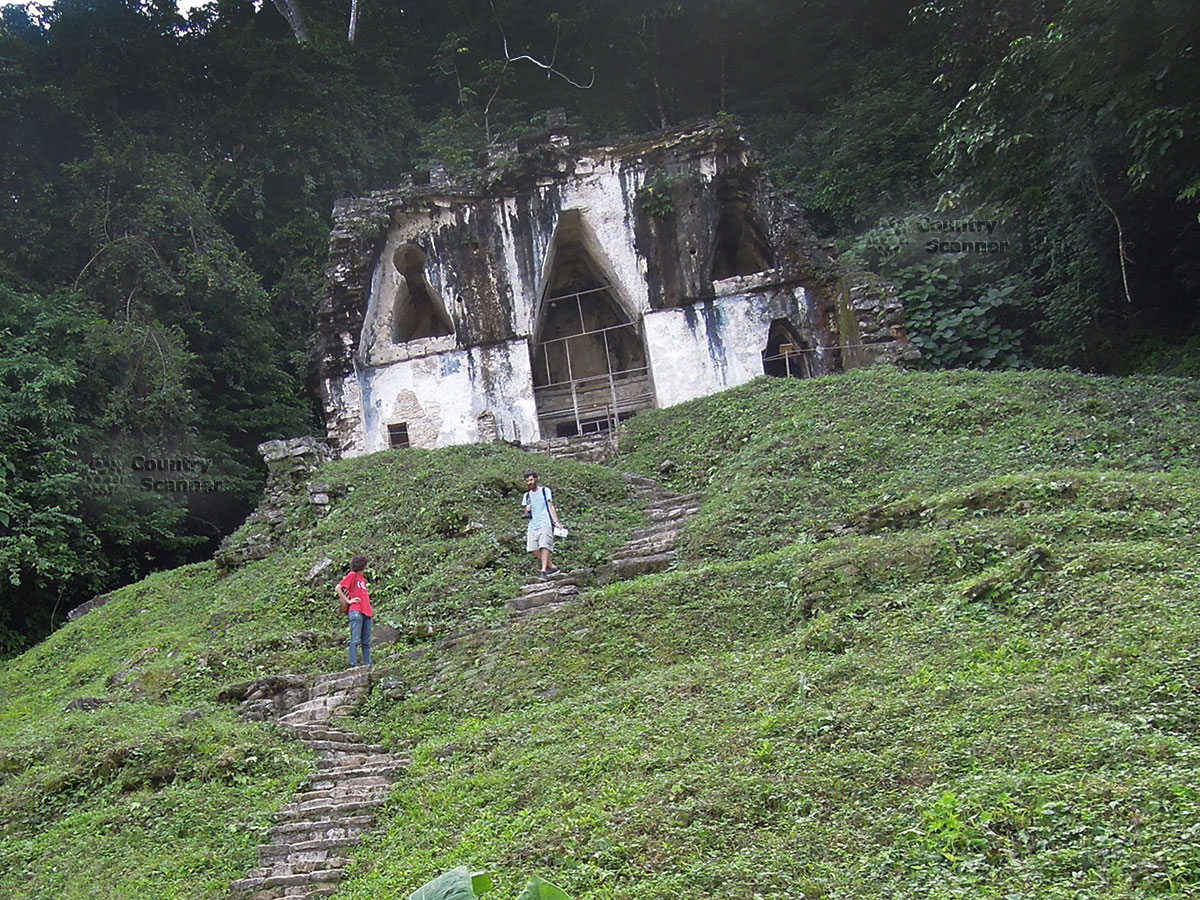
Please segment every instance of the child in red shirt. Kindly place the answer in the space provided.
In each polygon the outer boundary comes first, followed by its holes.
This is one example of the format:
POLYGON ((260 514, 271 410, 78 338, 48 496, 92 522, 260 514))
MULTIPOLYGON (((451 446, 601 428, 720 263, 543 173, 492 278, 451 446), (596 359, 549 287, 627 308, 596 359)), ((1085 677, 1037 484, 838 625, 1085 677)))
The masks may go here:
POLYGON ((370 601, 367 582, 362 574, 370 562, 365 555, 355 555, 351 564, 351 570, 338 584, 338 593, 349 605, 350 640, 349 649, 349 666, 355 668, 358 664, 358 649, 362 647, 362 665, 371 665, 370 642, 373 611, 370 601))

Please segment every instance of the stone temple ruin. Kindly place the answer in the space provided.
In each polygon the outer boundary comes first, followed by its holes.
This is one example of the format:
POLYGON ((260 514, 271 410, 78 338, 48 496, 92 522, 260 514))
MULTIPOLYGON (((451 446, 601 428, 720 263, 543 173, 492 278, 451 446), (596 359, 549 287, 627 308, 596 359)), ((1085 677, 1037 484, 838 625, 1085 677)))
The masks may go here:
POLYGON ((500 439, 522 443, 605 430, 646 408, 665 407, 735 386, 765 373, 806 377, 912 356, 895 290, 872 276, 843 273, 794 208, 774 191, 738 130, 718 122, 622 143, 576 145, 571 128, 552 116, 549 132, 492 151, 484 168, 451 179, 441 167, 412 176, 399 188, 339 202, 335 208, 328 281, 320 312, 318 367, 328 435, 335 452, 348 456, 399 446, 427 447, 500 439))

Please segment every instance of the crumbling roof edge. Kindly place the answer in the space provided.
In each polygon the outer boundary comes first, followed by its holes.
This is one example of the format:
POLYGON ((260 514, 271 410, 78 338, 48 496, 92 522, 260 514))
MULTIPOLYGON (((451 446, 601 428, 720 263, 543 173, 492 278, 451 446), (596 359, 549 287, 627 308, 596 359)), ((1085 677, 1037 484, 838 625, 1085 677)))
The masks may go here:
MULTIPOLYGON (((736 149, 743 151, 749 150, 749 145, 740 128, 730 123, 714 119, 706 119, 663 131, 560 146, 546 142, 525 151, 502 156, 486 168, 478 168, 458 173, 444 183, 406 183, 336 200, 332 212, 335 231, 340 218, 346 214, 391 210, 413 200, 454 203, 474 201, 489 194, 488 186, 503 184, 505 171, 520 161, 533 162, 538 155, 550 155, 573 161, 590 157, 621 160, 632 160, 659 153, 669 153, 692 144, 690 156, 736 149)), ((548 168, 545 174, 562 177, 565 173, 548 168)), ((404 177, 411 179, 415 172, 408 172, 404 177)))

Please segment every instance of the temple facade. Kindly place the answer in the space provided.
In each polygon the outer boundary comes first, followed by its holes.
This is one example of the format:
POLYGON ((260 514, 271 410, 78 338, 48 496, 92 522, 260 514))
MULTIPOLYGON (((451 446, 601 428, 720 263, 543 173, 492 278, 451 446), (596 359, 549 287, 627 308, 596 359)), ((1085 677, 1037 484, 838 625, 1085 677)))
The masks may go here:
POLYGON ((871 275, 844 273, 792 206, 776 193, 735 127, 715 123, 623 143, 579 145, 562 121, 541 135, 493 151, 480 170, 450 177, 438 167, 405 180, 401 187, 336 204, 327 285, 319 316, 318 371, 330 445, 343 456, 396 447, 427 447, 500 439, 522 443, 605 430, 643 409, 668 406, 744 383, 760 374, 807 377, 916 355, 904 335, 902 309, 891 286, 871 275))

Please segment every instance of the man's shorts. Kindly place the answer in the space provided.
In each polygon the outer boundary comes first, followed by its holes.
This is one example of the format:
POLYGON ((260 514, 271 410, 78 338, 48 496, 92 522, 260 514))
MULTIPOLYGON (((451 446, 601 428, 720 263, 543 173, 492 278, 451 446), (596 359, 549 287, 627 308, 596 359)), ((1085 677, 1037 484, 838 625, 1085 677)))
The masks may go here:
POLYGON ((552 525, 544 528, 527 530, 527 551, 534 552, 543 549, 553 550, 554 546, 554 539, 552 525))

